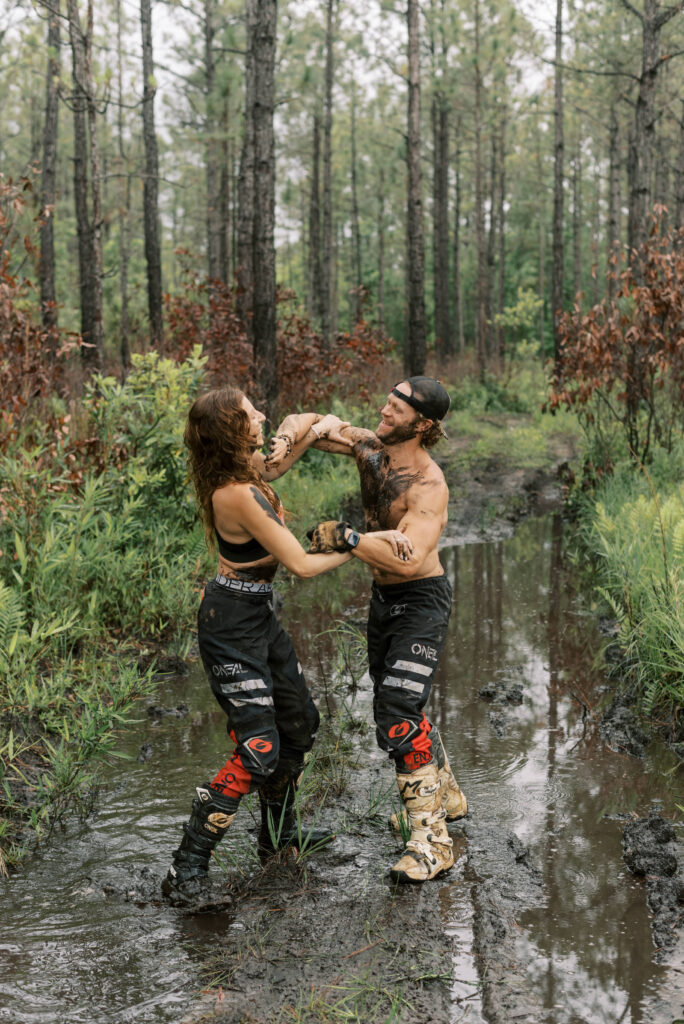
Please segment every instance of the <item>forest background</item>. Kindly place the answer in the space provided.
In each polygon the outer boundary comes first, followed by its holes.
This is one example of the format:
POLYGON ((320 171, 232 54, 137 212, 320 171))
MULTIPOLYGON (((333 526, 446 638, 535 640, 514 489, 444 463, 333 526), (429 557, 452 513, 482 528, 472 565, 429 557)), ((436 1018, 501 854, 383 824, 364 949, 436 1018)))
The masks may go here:
MULTIPOLYGON (((590 547, 601 554, 602 580, 647 709, 657 709, 678 736, 684 650, 678 565, 684 546, 680 493, 684 379, 684 259, 679 237, 684 218, 684 3, 566 0, 541 8, 503 0, 407 0, 407 4, 214 0, 162 3, 149 0, 3 0, 0 4, 0 512, 0 692, 3 811, 0 844, 9 865, 21 855, 16 839, 27 822, 37 834, 89 791, 87 764, 114 744, 114 729, 150 677, 140 658, 141 641, 181 651, 196 594, 172 583, 199 574, 203 548, 186 482, 181 434, 186 407, 198 387, 230 377, 268 411, 271 421, 299 404, 367 418, 366 402, 401 373, 431 372, 445 379, 459 408, 468 402, 524 412, 571 409, 585 429, 586 447, 573 490, 590 547), (614 508, 602 490, 609 478, 620 483, 614 508)), ((347 481, 312 458, 302 476, 310 507, 335 515, 347 481)))

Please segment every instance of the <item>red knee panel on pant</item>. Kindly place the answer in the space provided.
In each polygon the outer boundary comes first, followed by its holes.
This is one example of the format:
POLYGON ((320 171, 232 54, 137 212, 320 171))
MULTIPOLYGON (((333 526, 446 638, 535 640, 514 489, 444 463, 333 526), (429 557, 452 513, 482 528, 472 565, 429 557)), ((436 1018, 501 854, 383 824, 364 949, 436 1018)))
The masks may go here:
POLYGON ((419 725, 419 730, 415 736, 411 741, 412 751, 402 756, 407 771, 413 771, 433 760, 432 751, 432 742, 429 736, 432 727, 424 713, 419 725))
POLYGON ((247 794, 250 790, 252 782, 252 775, 243 765, 239 755, 234 755, 217 774, 210 784, 211 787, 218 790, 227 796, 238 797, 247 794))

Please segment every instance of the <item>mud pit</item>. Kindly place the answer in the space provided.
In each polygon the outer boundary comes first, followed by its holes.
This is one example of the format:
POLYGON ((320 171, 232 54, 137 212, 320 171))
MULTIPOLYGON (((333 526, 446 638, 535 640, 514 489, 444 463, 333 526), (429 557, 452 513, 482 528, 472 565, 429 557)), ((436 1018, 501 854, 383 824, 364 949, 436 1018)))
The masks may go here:
MULTIPOLYGON (((316 776, 326 781, 307 806, 339 833, 335 845, 296 864, 291 857, 261 867, 254 853, 255 811, 243 806, 221 851, 226 871, 211 867, 216 911, 197 914, 169 907, 159 899, 159 886, 189 807, 193 787, 226 757, 224 722, 195 666, 189 678, 171 677, 161 685, 150 714, 141 708, 139 728, 126 738, 131 761, 106 773, 97 814, 55 839, 24 873, 3 886, 0 956, 6 969, 0 982, 0 1021, 14 1024, 133 1022, 264 1024, 298 1022, 537 1022, 541 1024, 666 1024, 684 1016, 681 931, 670 917, 667 948, 652 926, 659 888, 631 872, 623 859, 623 834, 627 821, 655 810, 672 819, 684 799, 671 752, 651 743, 641 760, 610 748, 599 732, 602 705, 609 700, 603 675, 591 663, 600 641, 593 613, 576 593, 561 556, 561 524, 548 516, 514 525, 530 512, 549 511, 555 494, 552 477, 501 475, 485 473, 473 503, 454 507, 442 557, 456 593, 450 634, 429 707, 470 804, 469 818, 451 827, 457 862, 449 875, 420 887, 393 887, 385 874, 400 850, 386 823, 395 796, 391 769, 373 740, 368 679, 351 650, 342 658, 327 633, 333 619, 361 625, 365 615, 368 577, 356 566, 333 588, 330 578, 284 587, 284 616, 331 732, 321 738, 316 776)), ((679 829, 665 852, 680 854, 679 829)))

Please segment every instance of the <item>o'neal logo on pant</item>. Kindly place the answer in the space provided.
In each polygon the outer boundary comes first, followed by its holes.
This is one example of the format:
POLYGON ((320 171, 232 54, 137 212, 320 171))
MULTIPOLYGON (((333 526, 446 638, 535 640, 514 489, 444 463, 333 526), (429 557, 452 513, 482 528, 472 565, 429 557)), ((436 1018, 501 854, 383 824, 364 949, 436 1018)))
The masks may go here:
POLYGON ((389 739, 401 738, 407 735, 411 727, 409 722, 404 721, 404 722, 393 725, 388 732, 389 739))
POLYGON ((273 748, 272 743, 260 737, 256 737, 247 741, 245 745, 252 750, 258 753, 265 753, 270 752, 273 748))

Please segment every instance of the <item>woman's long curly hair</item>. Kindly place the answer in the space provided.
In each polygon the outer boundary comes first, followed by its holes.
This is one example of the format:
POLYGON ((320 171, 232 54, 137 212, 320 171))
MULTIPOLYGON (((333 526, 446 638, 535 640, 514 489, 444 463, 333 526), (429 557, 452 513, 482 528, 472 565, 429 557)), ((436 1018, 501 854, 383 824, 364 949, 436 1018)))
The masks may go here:
POLYGON ((200 516, 210 548, 215 546, 215 526, 212 498, 215 491, 229 482, 252 483, 265 496, 277 513, 280 507, 279 499, 273 490, 262 478, 251 463, 254 446, 250 431, 249 416, 241 405, 244 394, 240 389, 227 385, 200 395, 190 409, 184 435, 185 443, 189 451, 189 474, 197 496, 200 516))

